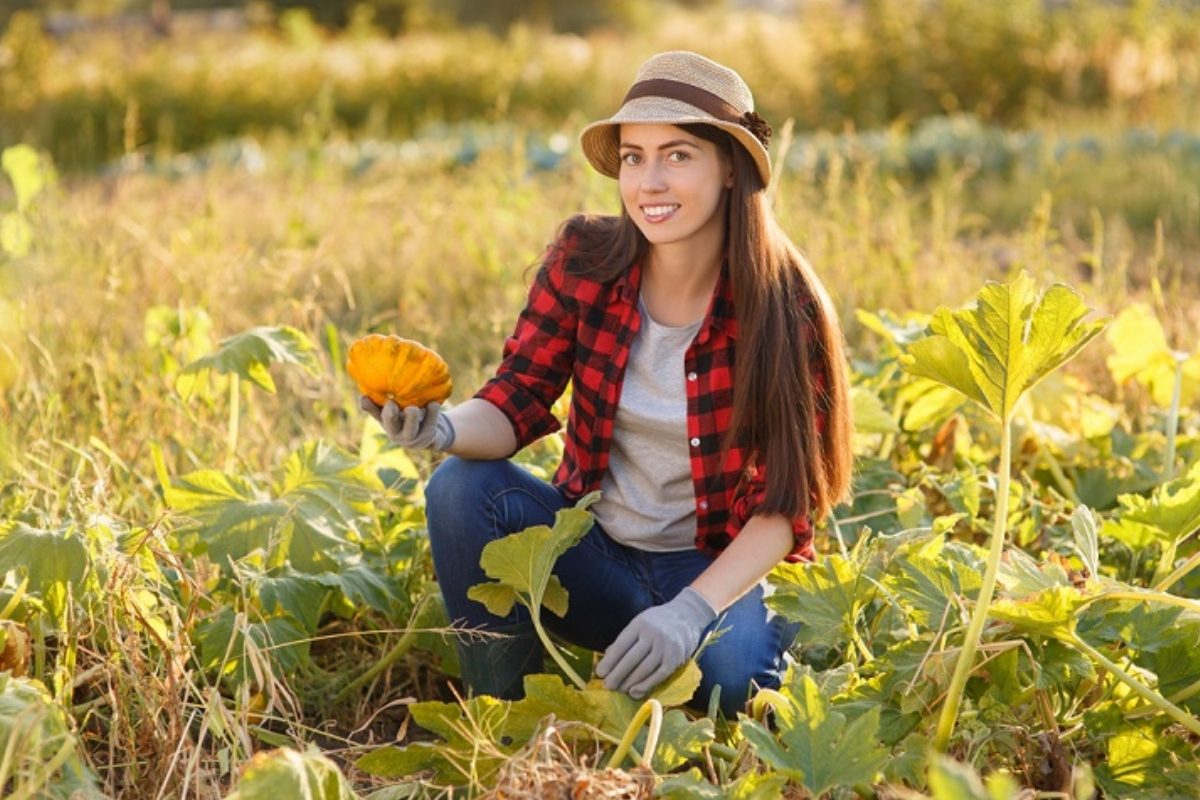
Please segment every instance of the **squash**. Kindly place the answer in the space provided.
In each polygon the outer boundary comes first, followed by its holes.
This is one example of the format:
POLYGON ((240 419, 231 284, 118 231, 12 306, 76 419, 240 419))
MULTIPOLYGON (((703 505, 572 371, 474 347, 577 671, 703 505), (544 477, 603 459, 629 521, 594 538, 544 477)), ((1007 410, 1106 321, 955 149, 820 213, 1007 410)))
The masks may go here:
POLYGON ((347 369, 362 393, 381 406, 391 399, 402 408, 410 406, 423 407, 433 401, 442 402, 451 395, 452 383, 447 364, 437 353, 417 342, 394 335, 372 334, 354 341, 348 352, 347 369))

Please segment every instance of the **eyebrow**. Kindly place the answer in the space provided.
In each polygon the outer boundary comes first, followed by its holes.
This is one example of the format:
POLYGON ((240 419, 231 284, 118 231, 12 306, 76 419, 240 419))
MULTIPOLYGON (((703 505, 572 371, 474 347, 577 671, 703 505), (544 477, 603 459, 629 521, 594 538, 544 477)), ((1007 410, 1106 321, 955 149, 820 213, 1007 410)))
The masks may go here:
MULTIPOLYGON (((698 144, 688 140, 672 140, 661 145, 656 149, 664 150, 683 145, 696 149, 700 149, 698 144)), ((640 150, 645 149, 638 145, 626 142, 621 142, 618 148, 626 148, 640 150)))

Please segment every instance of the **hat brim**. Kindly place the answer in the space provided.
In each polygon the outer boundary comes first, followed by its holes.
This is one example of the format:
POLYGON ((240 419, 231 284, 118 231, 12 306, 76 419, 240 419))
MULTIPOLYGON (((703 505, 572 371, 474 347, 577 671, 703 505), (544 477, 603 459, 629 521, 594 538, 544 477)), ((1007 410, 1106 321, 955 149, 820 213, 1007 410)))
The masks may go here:
POLYGON ((768 150, 748 129, 738 124, 721 120, 687 103, 675 99, 647 96, 628 101, 613 117, 592 123, 583 129, 579 138, 584 155, 596 170, 607 177, 618 178, 620 166, 619 143, 619 129, 622 124, 666 124, 670 125, 707 124, 725 131, 741 144, 754 160, 764 187, 770 184, 771 166, 768 150))

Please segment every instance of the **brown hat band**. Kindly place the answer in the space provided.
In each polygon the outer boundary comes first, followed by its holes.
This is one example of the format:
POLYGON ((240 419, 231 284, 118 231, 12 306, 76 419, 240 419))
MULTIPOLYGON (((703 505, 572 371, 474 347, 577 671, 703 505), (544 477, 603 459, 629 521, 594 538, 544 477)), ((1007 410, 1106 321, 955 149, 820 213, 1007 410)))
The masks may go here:
POLYGON ((744 113, 717 95, 695 85, 669 79, 656 78, 640 81, 632 86, 622 101, 622 105, 637 98, 651 96, 679 100, 702 110, 719 120, 742 126, 751 132, 766 147, 772 132, 768 123, 752 111, 744 113))

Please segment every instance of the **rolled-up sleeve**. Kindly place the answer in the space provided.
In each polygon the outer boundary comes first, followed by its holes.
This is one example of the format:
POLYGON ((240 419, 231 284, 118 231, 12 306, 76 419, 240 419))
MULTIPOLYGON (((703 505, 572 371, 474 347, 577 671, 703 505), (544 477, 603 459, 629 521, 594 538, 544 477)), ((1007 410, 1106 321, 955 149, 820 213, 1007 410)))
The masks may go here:
POLYGON ((564 246, 554 246, 539 269, 530 290, 526 305, 519 315, 513 333, 505 340, 501 362, 494 375, 474 395, 493 404, 508 417, 516 434, 519 449, 560 428, 560 423, 550 409, 564 391, 573 369, 577 328, 577 307, 564 288, 566 278, 564 246))

